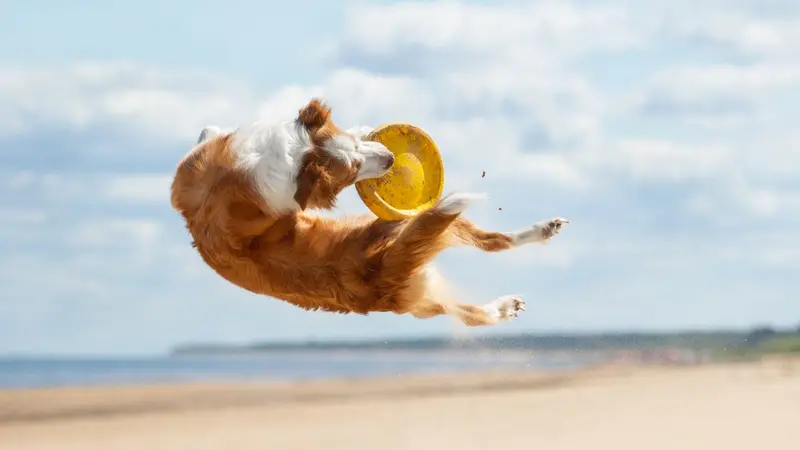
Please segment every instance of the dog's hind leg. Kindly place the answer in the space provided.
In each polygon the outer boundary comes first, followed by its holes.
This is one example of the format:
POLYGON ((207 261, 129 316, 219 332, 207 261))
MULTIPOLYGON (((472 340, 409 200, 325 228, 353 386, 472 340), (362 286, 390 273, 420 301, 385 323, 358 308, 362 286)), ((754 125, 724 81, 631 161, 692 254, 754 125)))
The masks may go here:
POLYGON ((469 304, 460 302, 428 303, 420 303, 418 309, 412 310, 411 314, 415 317, 423 319, 445 314, 452 316, 460 320, 467 326, 483 326, 494 325, 518 316, 519 312, 525 310, 525 301, 518 295, 504 295, 482 305, 469 304))
POLYGON ((397 313, 409 313, 418 318, 428 318, 446 314, 457 318, 469 326, 479 326, 492 325, 516 317, 520 311, 524 311, 524 302, 519 296, 511 295, 502 296, 484 305, 465 304, 453 296, 440 276, 428 264, 439 252, 452 245, 468 243, 488 251, 498 251, 531 242, 548 239, 557 233, 564 221, 558 221, 551 225, 542 223, 516 233, 500 233, 484 231, 459 216, 471 203, 485 197, 477 194, 456 193, 444 198, 434 207, 413 218, 380 257, 381 265, 379 288, 383 285, 387 288, 402 285, 407 286, 394 300, 397 313))
POLYGON ((484 197, 480 194, 456 193, 448 196, 441 200, 432 208, 412 218, 397 238, 389 245, 381 256, 382 276, 390 285, 394 285, 428 263, 440 252, 454 243, 444 235, 450 226, 466 208, 471 203, 484 197))
POLYGON ((434 267, 426 266, 411 279, 407 290, 402 294, 405 298, 403 303, 407 305, 407 311, 416 318, 425 319, 442 315, 449 315, 458 319, 468 326, 486 326, 496 324, 518 316, 519 312, 525 310, 525 302, 520 296, 514 295, 503 296, 483 305, 467 304, 456 299, 446 282, 434 267))
POLYGON ((567 219, 557 218, 541 221, 525 229, 506 233, 487 231, 482 229, 463 217, 458 217, 453 223, 449 230, 453 244, 471 245, 488 252, 497 252, 532 243, 544 243, 558 234, 563 226, 569 223, 567 219))

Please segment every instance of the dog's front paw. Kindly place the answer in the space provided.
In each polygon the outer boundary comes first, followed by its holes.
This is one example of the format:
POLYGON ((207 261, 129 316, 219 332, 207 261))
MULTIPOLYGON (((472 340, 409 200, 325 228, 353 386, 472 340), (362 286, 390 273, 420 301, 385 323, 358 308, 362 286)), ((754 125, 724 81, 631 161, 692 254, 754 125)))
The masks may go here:
POLYGON ((563 226, 570 223, 569 220, 557 217, 556 218, 549 220, 539 222, 532 227, 532 228, 541 230, 541 237, 543 241, 546 241, 558 234, 563 226))
POLYGON ((545 243, 553 237, 557 235, 565 225, 571 222, 566 219, 557 217, 552 219, 538 222, 528 229, 510 233, 512 240, 516 246, 532 243, 545 243))
POLYGON ((505 295, 498 298, 483 306, 489 316, 493 319, 500 321, 507 320, 518 317, 520 311, 525 311, 525 302, 519 295, 505 295))

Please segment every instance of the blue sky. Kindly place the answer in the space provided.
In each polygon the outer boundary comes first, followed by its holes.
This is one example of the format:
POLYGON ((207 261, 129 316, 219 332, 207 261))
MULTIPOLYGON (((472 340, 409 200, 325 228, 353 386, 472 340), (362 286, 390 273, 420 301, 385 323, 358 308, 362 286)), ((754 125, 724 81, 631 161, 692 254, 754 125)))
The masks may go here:
MULTIPOLYGON (((275 339, 317 339, 495 333, 792 325, 800 323, 800 140, 795 123, 800 103, 800 6, 790 1, 671 1, 429 2, 203 2, 63 2, 30 0, 5 2, 0 30, 0 354, 136 354, 160 352, 174 344, 189 341, 240 342, 275 339), (429 131, 444 152, 448 190, 487 191, 492 200, 467 211, 469 217, 488 229, 511 230, 557 215, 574 222, 552 243, 491 255, 471 249, 449 249, 437 262, 467 301, 481 303, 507 293, 523 293, 530 306, 520 319, 492 328, 467 330, 447 318, 421 320, 382 313, 365 317, 306 312, 274 300, 245 293, 217 277, 191 248, 182 223, 168 204, 171 171, 205 124, 232 126, 259 118, 286 119, 314 94, 326 98, 342 126, 400 120, 415 122, 429 131)), ((353 190, 347 191, 337 214, 366 212, 353 190)))

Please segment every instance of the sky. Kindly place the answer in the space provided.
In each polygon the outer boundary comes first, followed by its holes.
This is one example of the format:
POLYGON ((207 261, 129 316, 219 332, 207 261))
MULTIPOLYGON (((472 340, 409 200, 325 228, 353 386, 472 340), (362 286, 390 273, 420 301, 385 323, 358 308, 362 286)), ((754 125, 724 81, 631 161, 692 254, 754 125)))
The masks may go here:
MULTIPOLYGON (((329 2, 213 1, 85 1, 5 0, 0 18, 0 354, 98 355, 158 353, 183 342, 243 343, 266 340, 378 338, 498 333, 719 328, 800 325, 800 133, 795 122, 800 106, 800 3, 788 0, 512 1, 329 2), (466 216, 484 228, 508 232, 559 215, 573 222, 550 243, 490 255, 471 248, 449 249, 437 261, 437 266, 454 283, 464 302, 483 303, 503 294, 523 294, 529 307, 518 319, 490 328, 468 329, 445 317, 423 320, 383 313, 363 316, 308 312, 267 297, 247 293, 216 276, 195 253, 180 217, 170 208, 168 189, 177 161, 190 149, 205 124, 233 127, 259 119, 289 120, 313 95, 325 98, 342 128, 403 120, 423 127, 436 141, 444 156, 447 191, 487 192, 492 199, 467 209, 466 216)), ((352 188, 344 193, 336 215, 368 212, 352 188)))

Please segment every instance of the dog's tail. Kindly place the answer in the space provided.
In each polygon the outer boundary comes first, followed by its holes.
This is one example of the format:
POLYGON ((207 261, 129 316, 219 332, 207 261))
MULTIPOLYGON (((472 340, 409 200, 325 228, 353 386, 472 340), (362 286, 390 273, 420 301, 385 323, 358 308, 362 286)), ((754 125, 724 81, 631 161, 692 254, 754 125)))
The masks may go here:
POLYGON ((441 200, 432 208, 412 218, 394 242, 388 247, 382 256, 382 278, 391 283, 397 283, 428 263, 439 253, 452 244, 448 236, 444 236, 450 226, 467 207, 470 203, 487 197, 481 194, 457 193, 448 196, 441 200))
POLYGON ((204 127, 201 131, 196 143, 199 144, 222 134, 222 130, 218 126, 211 125, 204 127))

